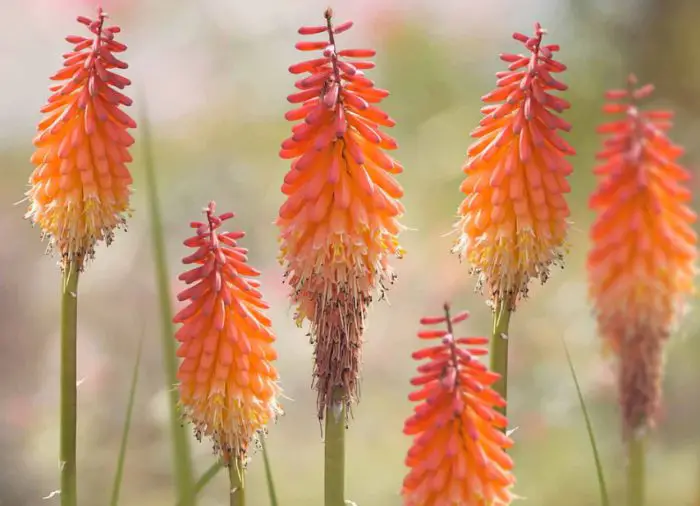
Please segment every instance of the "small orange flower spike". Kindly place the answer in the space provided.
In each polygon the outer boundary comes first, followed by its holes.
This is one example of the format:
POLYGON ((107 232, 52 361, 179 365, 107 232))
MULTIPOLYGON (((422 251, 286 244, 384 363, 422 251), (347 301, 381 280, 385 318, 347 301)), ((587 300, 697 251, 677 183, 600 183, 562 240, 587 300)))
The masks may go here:
POLYGON ((691 192, 684 184, 691 176, 677 161, 684 151, 669 140, 666 133, 671 127, 672 112, 659 110, 641 111, 638 102, 653 93, 653 86, 647 85, 636 89, 636 77, 629 76, 629 89, 608 91, 604 113, 625 115, 598 128, 599 133, 609 134, 598 157, 603 163, 594 170, 600 184, 590 199, 590 207, 599 215, 591 229, 592 248, 588 257, 590 292, 595 308, 600 332, 609 348, 619 355, 621 363, 621 400, 626 432, 652 424, 660 401, 663 347, 685 297, 692 292, 697 254, 697 236, 692 227, 697 215, 690 209, 691 192))
POLYGON ((420 403, 415 407, 414 414, 405 422, 404 433, 415 438, 405 461, 410 470, 403 483, 402 494, 405 506, 501 506, 510 504, 513 497, 510 490, 516 481, 512 473, 513 463, 504 450, 512 446, 512 440, 501 431, 507 426, 507 419, 494 408, 505 406, 505 401, 490 387, 498 378, 497 374, 489 371, 476 357, 486 354, 487 338, 473 337, 454 337, 453 326, 469 317, 466 312, 450 317, 449 307, 445 304, 445 316, 422 318, 421 325, 446 324, 447 330, 424 330, 418 333, 419 338, 429 340, 440 339, 440 343, 412 353, 415 360, 428 360, 418 367, 418 375, 410 383, 421 388, 409 396, 409 400, 420 403))
POLYGON ((571 190, 566 178, 572 171, 572 166, 564 157, 575 153, 573 148, 557 134, 557 130, 569 131, 571 126, 556 115, 569 108, 568 102, 547 92, 567 90, 567 86, 552 76, 567 69, 552 56, 560 46, 541 44, 545 31, 538 23, 533 38, 517 32, 512 36, 524 45, 529 54, 502 54, 500 59, 510 64, 507 71, 497 73, 497 89, 481 98, 488 105, 481 109, 484 117, 470 135, 478 139, 468 150, 468 159, 463 169, 466 177, 460 188, 466 196, 458 211, 460 218, 455 227, 460 236, 452 250, 471 263, 473 273, 479 276, 478 289, 485 287, 492 304, 503 303, 508 310, 514 310, 519 294, 526 295, 529 280, 534 277, 544 282, 548 279, 550 265, 562 262, 569 210, 564 195, 571 190))
POLYGON ((178 277, 190 286, 179 294, 178 299, 188 303, 175 317, 173 322, 182 324, 174 337, 181 343, 177 353, 183 360, 177 373, 180 384, 180 400, 187 416, 192 420, 198 439, 203 434, 212 437, 216 448, 226 460, 230 454, 245 460, 248 448, 265 426, 281 412, 277 400, 280 390, 277 383, 278 374, 273 364, 277 357, 273 344, 275 340, 270 321, 262 312, 268 307, 258 289, 260 284, 252 278, 260 273, 247 265, 247 250, 238 246, 236 241, 244 236, 244 232, 222 232, 218 231, 224 221, 233 217, 233 212, 215 216, 215 203, 211 202, 205 212, 207 221, 191 223, 197 234, 183 243, 197 251, 184 258, 183 263, 197 266, 178 277))
POLYGON ((322 50, 323 56, 293 65, 289 69, 292 74, 310 74, 294 84, 300 91, 288 97, 289 102, 300 106, 285 115, 288 120, 301 122, 293 127, 293 135, 282 144, 281 157, 294 160, 281 188, 287 199, 280 209, 277 223, 281 231, 281 256, 292 291, 292 302, 298 305, 297 322, 309 319, 315 347, 314 387, 318 390, 319 419, 336 391, 341 393, 342 401, 348 404, 357 400, 362 337, 367 310, 375 290, 383 291, 395 276, 388 264, 389 255, 403 255, 396 236, 403 229, 398 220, 405 210, 399 200, 404 192, 392 175, 402 172, 402 166, 382 151, 396 149, 396 142, 379 128, 394 126, 394 121, 374 105, 387 96, 389 92, 374 87, 374 83, 365 77, 364 70, 375 67, 371 61, 349 59, 373 57, 376 51, 367 49, 338 49, 335 37, 350 28, 353 22, 332 25, 332 11, 327 9, 325 25, 300 28, 299 34, 325 34, 328 40, 296 43, 296 48, 301 51, 322 50))
POLYGON ((82 269, 86 257, 93 257, 95 243, 103 240, 108 244, 112 241, 114 229, 124 225, 129 206, 131 176, 125 165, 132 160, 127 148, 135 141, 126 129, 137 127, 135 123, 119 106, 130 106, 133 101, 118 91, 130 84, 129 80, 115 73, 114 69, 126 69, 128 65, 113 55, 126 50, 126 46, 116 41, 114 36, 121 31, 118 26, 105 26, 106 14, 99 8, 97 20, 80 16, 77 20, 88 27, 93 37, 70 36, 65 39, 76 46, 72 52, 64 54, 64 68, 52 76, 53 81, 66 81, 50 87, 53 94, 41 111, 46 116, 38 126, 39 133, 34 140, 36 150, 30 160, 36 167, 30 178, 28 218, 40 226, 44 235, 49 237, 52 248, 60 252, 62 267, 75 260, 82 269))

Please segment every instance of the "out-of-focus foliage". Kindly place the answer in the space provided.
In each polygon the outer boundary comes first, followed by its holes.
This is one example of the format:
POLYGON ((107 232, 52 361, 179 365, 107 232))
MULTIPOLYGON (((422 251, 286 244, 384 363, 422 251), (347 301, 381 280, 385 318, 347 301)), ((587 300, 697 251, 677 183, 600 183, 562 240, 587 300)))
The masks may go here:
MULTIPOLYGON (((437 312, 445 299, 473 311, 466 334, 488 335, 491 316, 482 299, 472 293, 473 281, 449 250, 453 237, 447 237, 461 196, 458 189, 469 132, 479 121, 479 97, 493 88, 498 53, 518 50, 510 33, 529 30, 537 19, 549 30, 549 41, 561 44, 572 108, 563 115, 574 127, 567 139, 577 150, 571 184, 572 229, 566 267, 522 304, 512 319, 510 416, 515 427, 516 493, 541 506, 587 506, 597 503, 596 477, 585 428, 559 338, 566 336, 596 430, 614 504, 621 498, 623 473, 614 372, 602 356, 588 302, 584 264, 591 215, 585 204, 593 185, 592 170, 603 90, 619 85, 630 71, 657 85, 656 104, 679 111, 671 137, 689 150, 683 161, 693 170, 700 159, 697 91, 700 87, 700 4, 695 0, 569 0, 492 0, 488 2, 360 0, 335 4, 337 17, 357 22, 344 45, 377 47, 379 53, 372 79, 392 92, 383 107, 397 121, 398 159, 403 161, 407 231, 401 239, 409 254, 395 265, 400 278, 389 294, 391 304, 377 303, 369 315, 362 399, 348 435, 348 496, 363 506, 398 505, 408 439, 400 431, 411 407, 407 400, 418 314, 437 312)), ((277 230, 272 224, 283 195, 278 190, 289 165, 276 157, 280 143, 290 131, 283 117, 293 80, 286 68, 298 59, 293 50, 297 26, 320 21, 327 0, 249 2, 165 0, 111 0, 102 3, 123 29, 122 39, 131 47, 129 76, 148 99, 152 114, 171 272, 176 272, 188 220, 210 199, 237 213, 239 226, 247 230, 252 262, 263 271, 262 285, 277 335, 286 414, 271 430, 268 442, 278 493, 287 505, 320 503, 322 453, 311 382, 311 348, 304 330, 295 328, 277 260, 277 230)), ((0 504, 33 506, 57 487, 58 269, 23 216, 24 204, 11 206, 22 198, 30 171, 31 137, 47 92, 46 79, 69 48, 61 39, 74 28, 74 17, 94 7, 83 0, 0 2, 0 49, 3 79, 0 101, 0 202, 0 346, 0 504)), ((80 495, 96 505, 106 501, 119 440, 135 345, 145 324, 146 340, 122 492, 123 504, 172 505, 166 394, 162 387, 156 298, 149 247, 142 160, 136 132, 134 216, 111 248, 100 248, 96 261, 81 281, 79 344, 79 451, 80 495)), ((650 505, 689 504, 697 498, 700 405, 697 394, 700 320, 692 308, 669 345, 663 413, 650 455, 650 505)), ((253 505, 267 505, 262 458, 256 454, 248 474, 253 505)), ((226 485, 223 473, 204 491, 202 506, 224 504, 226 485)), ((198 468, 207 469, 213 458, 209 444, 195 445, 198 468)), ((182 286, 173 278, 173 293, 182 286)))

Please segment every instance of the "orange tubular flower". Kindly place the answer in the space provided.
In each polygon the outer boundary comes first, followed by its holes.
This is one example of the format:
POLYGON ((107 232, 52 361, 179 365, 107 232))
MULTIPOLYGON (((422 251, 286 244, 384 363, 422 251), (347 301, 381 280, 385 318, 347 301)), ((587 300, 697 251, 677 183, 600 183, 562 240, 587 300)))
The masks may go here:
POLYGON ((31 187, 27 193, 31 205, 26 216, 40 226, 44 235, 50 237, 51 247, 61 254, 63 266, 74 260, 82 268, 86 257, 93 257, 95 243, 102 240, 110 244, 114 229, 125 224, 125 216, 129 211, 131 176, 125 165, 132 160, 127 148, 135 141, 126 129, 137 127, 135 123, 119 106, 130 106, 133 101, 118 91, 130 84, 129 80, 113 72, 114 69, 126 69, 128 65, 113 55, 126 50, 126 46, 116 41, 115 36, 121 29, 116 26, 105 27, 106 14, 99 8, 97 20, 80 16, 77 20, 88 27, 93 37, 70 36, 65 39, 75 45, 74 51, 64 54, 64 68, 52 76, 53 81, 66 81, 50 87, 53 94, 41 111, 46 116, 38 126, 39 134, 34 140, 36 150, 30 161, 37 166, 30 178, 31 187))
POLYGON ((520 294, 526 295, 529 279, 536 276, 544 283, 548 278, 550 265, 561 262, 568 223, 569 209, 563 195, 571 190, 566 178, 572 171, 572 166, 564 157, 575 153, 572 147, 557 134, 557 130, 570 131, 570 125, 554 114, 569 108, 569 102, 550 94, 548 90, 566 90, 567 86, 554 78, 552 74, 564 71, 567 67, 553 59, 553 53, 559 50, 558 45, 542 45, 544 30, 537 23, 533 38, 516 32, 512 37, 523 43, 529 54, 502 54, 500 59, 510 64, 507 71, 497 73, 497 89, 481 98, 488 105, 481 109, 485 116, 471 135, 478 139, 468 150, 468 159, 463 169, 466 177, 460 188, 466 196, 458 211, 460 218, 455 227, 460 236, 453 250, 472 265, 472 272, 479 275, 479 289, 485 286, 492 303, 502 302, 512 311, 520 294))
POLYGON ((388 264, 389 256, 403 254, 396 238, 402 228, 398 220, 405 210, 399 200, 404 192, 392 175, 402 172, 402 166, 382 151, 397 148, 395 141, 379 129, 394 126, 394 121, 374 105, 387 96, 389 92, 374 87, 374 83, 365 77, 363 71, 375 67, 371 61, 345 59, 372 57, 376 51, 365 49, 337 49, 335 37, 352 26, 352 21, 333 26, 331 9, 325 12, 326 25, 300 28, 299 34, 325 34, 327 41, 301 42, 295 46, 301 51, 322 50, 323 56, 289 67, 292 74, 310 74, 295 83, 300 92, 288 96, 289 102, 301 105, 285 115, 289 121, 304 120, 293 127, 293 135, 282 144, 281 157, 294 160, 281 188, 287 199, 280 209, 277 222, 281 232, 281 253, 294 303, 298 305, 297 322, 309 319, 315 347, 314 387, 318 390, 319 417, 323 418, 324 411, 334 392, 341 391, 344 402, 356 402, 363 328, 368 306, 376 289, 382 291, 394 276, 388 264))
POLYGON ((486 353, 487 338, 469 337, 454 338, 453 325, 467 319, 468 312, 450 318, 449 308, 446 304, 444 317, 421 318, 421 325, 446 324, 447 330, 425 330, 418 333, 420 339, 440 339, 441 343, 413 353, 414 360, 429 360, 418 368, 418 375, 410 383, 421 388, 409 396, 409 400, 420 403, 405 424, 404 433, 415 437, 405 463, 411 470, 404 480, 402 492, 405 506, 498 506, 510 504, 512 497, 510 489, 516 480, 512 474, 513 462, 504 450, 512 446, 512 440, 501 431, 507 426, 507 419, 494 408, 505 406, 505 401, 490 386, 498 379, 498 375, 489 371, 476 357, 486 353))
POLYGON ((597 131, 610 135, 597 157, 604 162, 594 170, 600 185, 590 198, 590 207, 599 215, 590 232, 593 245, 588 258, 591 297, 594 303, 601 335, 612 350, 619 355, 621 364, 621 400, 626 430, 633 430, 652 423, 659 404, 663 347, 685 296, 692 292, 695 269, 697 237, 691 226, 697 215, 688 207, 692 194, 683 184, 691 176, 677 161, 684 151, 665 136, 671 125, 672 112, 666 111, 640 111, 638 102, 652 93, 654 87, 647 85, 635 90, 636 79, 630 75, 628 90, 612 90, 605 95, 610 102, 604 108, 605 113, 625 115, 619 119, 602 125, 597 131))
POLYGON ((233 217, 233 212, 215 216, 215 203, 211 202, 205 211, 206 223, 194 222, 190 225, 196 230, 196 235, 183 243, 197 251, 183 259, 183 263, 197 266, 178 277, 191 286, 180 293, 177 300, 189 302, 174 318, 174 323, 183 323, 175 336, 180 343, 177 356, 184 358, 177 373, 180 384, 180 398, 186 414, 192 420, 198 439, 203 434, 211 437, 225 459, 230 455, 245 459, 249 445, 260 431, 281 412, 276 399, 279 395, 278 374, 273 364, 277 357, 273 344, 275 340, 270 321, 262 312, 268 307, 258 289, 261 284, 250 277, 257 277, 260 273, 247 265, 247 250, 237 245, 237 240, 244 236, 243 232, 217 232, 224 221, 233 217))

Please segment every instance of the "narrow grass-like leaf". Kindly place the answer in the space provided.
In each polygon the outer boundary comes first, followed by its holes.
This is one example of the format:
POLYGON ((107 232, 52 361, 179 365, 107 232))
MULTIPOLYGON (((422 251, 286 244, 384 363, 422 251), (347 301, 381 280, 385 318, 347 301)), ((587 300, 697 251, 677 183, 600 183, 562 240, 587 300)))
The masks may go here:
POLYGON ((170 421, 173 450, 174 481, 176 485, 178 502, 183 506, 194 506, 196 502, 191 452, 187 430, 181 423, 178 408, 178 392, 176 386, 177 363, 170 297, 169 280, 163 228, 152 147, 151 129, 145 101, 142 94, 140 123, 141 127, 148 206, 151 223, 151 236, 156 274, 156 279, 160 304, 160 310, 162 333, 162 349, 170 411, 170 421))
POLYGON ((260 438, 261 441, 265 473, 268 490, 270 501, 271 506, 279 506, 278 503, 271 466, 267 450, 266 441, 265 436, 260 438))
POLYGON ((142 354, 143 336, 143 332, 138 343, 136 359, 134 364, 125 418, 117 463, 111 500, 111 506, 117 506, 119 501, 120 490, 123 474, 127 445, 130 429, 134 403, 139 374, 139 368, 142 354))
POLYGON ((601 497, 601 506, 610 506, 608 494, 603 470, 592 425, 572 360, 566 343, 563 337, 561 339, 569 367, 576 389, 582 413, 584 418, 595 463, 599 488, 601 497))
MULTIPOLYGON (((196 495, 200 493, 219 472, 224 466, 222 460, 218 460, 214 463, 203 473, 195 484, 194 490, 196 495)), ((176 506, 183 506, 179 501, 176 506)))

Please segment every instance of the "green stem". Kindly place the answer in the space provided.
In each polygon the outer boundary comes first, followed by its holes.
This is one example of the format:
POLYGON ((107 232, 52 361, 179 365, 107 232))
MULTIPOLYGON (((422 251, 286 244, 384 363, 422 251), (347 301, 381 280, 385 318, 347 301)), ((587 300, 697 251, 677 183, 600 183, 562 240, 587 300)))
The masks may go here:
POLYGON ((628 458, 627 467, 627 506, 644 506, 645 502, 645 436, 642 434, 632 434, 627 441, 628 458))
POLYGON ((77 506, 76 449, 77 419, 77 318, 79 265, 78 261, 73 260, 64 267, 62 282, 61 315, 61 370, 60 387, 61 391, 60 410, 60 458, 61 506, 77 506))
POLYGON ((244 471, 241 459, 238 457, 231 460, 228 470, 230 486, 230 506, 245 506, 245 496, 244 471))
POLYGON ((170 288, 162 220, 151 143, 150 126, 145 108, 145 101, 142 100, 143 108, 141 127, 143 134, 144 160, 146 179, 146 191, 151 223, 151 234, 161 317, 162 341, 161 345, 169 403, 169 419, 173 450, 174 480, 177 488, 178 504, 185 506, 196 506, 196 496, 191 453, 187 431, 181 424, 178 407, 179 395, 176 387, 177 363, 170 295, 170 288))
POLYGON ((278 502, 270 463, 266 443, 266 439, 264 435, 261 435, 260 439, 262 447, 263 458, 265 471, 266 479, 270 501, 271 506, 278 506, 278 502))
MULTIPOLYGON (((509 323, 511 314, 508 301, 499 300, 494 311, 494 322, 491 340, 490 355, 490 370, 497 373, 501 376, 493 385, 493 389, 502 396, 503 399, 507 401, 508 360, 509 338, 509 323)), ((498 410, 505 415, 507 414, 507 406, 498 410)))
POLYGON ((325 453, 324 488, 325 506, 345 506, 345 500, 344 496, 345 490, 345 456, 346 408, 341 389, 336 389, 333 395, 332 402, 326 407, 325 422, 325 453))

